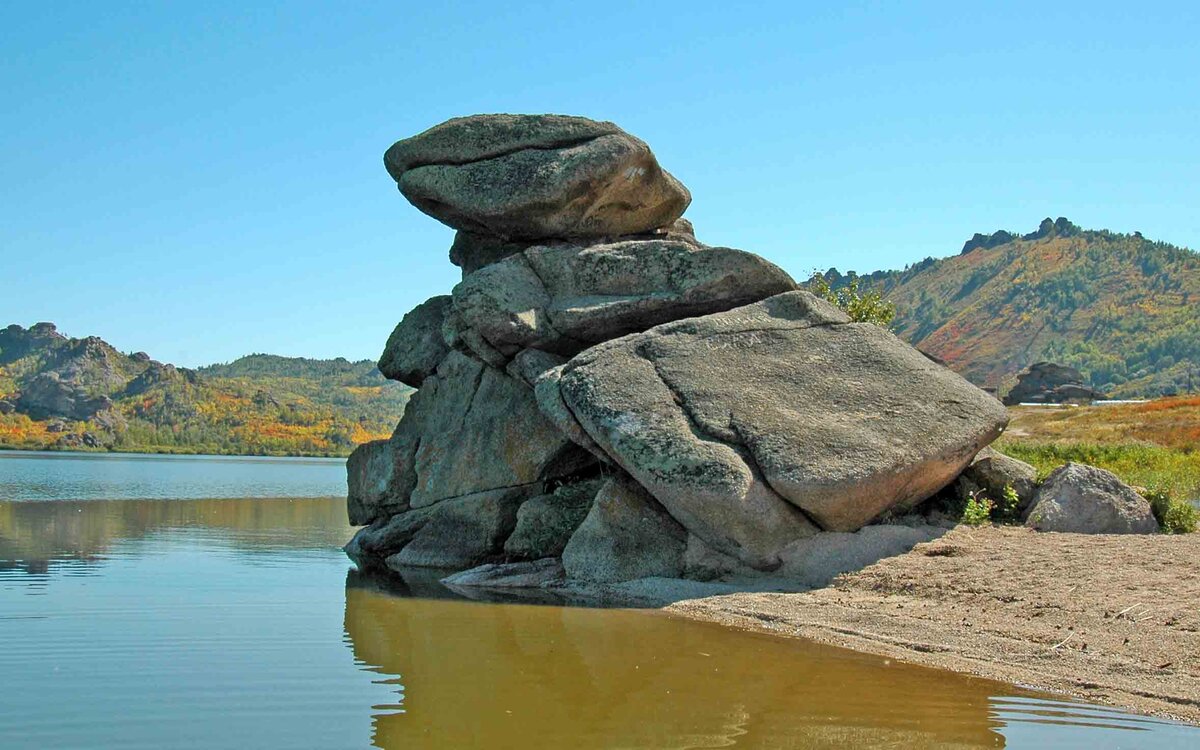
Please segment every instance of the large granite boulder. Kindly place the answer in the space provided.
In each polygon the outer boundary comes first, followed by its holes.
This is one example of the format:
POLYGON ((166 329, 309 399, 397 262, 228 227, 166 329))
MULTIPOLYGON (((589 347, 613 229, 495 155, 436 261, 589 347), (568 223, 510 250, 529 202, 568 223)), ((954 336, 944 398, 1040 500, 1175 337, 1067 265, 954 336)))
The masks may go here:
POLYGON ((477 115, 450 120, 391 146, 384 156, 385 166, 405 197, 423 212, 457 229, 504 238, 520 239, 597 237, 640 233, 671 225, 684 211, 692 198, 686 188, 660 166, 647 145, 610 123, 557 115, 477 115))
POLYGON ((1006 411, 996 400, 875 325, 851 323, 842 312, 807 292, 792 292, 726 312, 667 324, 592 347, 545 376, 539 387, 555 382, 564 405, 590 439, 648 490, 684 526, 714 548, 761 569, 779 564, 778 551, 789 542, 821 530, 854 531, 886 510, 909 508, 949 484, 1007 423, 1006 411))
POLYGON ((587 245, 560 243, 534 246, 470 274, 452 290, 455 310, 465 326, 479 334, 491 347, 507 356, 527 347, 573 355, 589 345, 679 318, 723 311, 797 288, 789 274, 756 255, 730 248, 701 246, 684 240, 642 239, 587 245))
POLYGON ((618 476, 607 481, 599 491, 584 521, 571 537, 562 554, 563 565, 569 577, 578 580, 597 582, 616 582, 648 577, 679 577, 683 571, 683 559, 687 535, 685 530, 640 486, 628 478, 618 476))
POLYGON ((349 522, 353 525, 367 525, 379 517, 404 510, 407 506, 407 502, 391 505, 391 494, 395 464, 395 447, 391 440, 378 440, 362 444, 355 449, 347 461, 348 507, 349 522))
POLYGON ((384 351, 378 362, 378 368, 385 377, 419 388, 426 377, 432 374, 451 349, 442 333, 446 318, 452 308, 452 299, 448 294, 430 298, 405 315, 388 338, 384 351))
POLYGON ((1025 518, 1026 525, 1039 531, 1048 531, 1096 534, 1131 534, 1156 533, 1160 528, 1148 501, 1110 472, 1106 470, 1082 464, 1069 463, 1053 471, 1039 488, 1025 518))

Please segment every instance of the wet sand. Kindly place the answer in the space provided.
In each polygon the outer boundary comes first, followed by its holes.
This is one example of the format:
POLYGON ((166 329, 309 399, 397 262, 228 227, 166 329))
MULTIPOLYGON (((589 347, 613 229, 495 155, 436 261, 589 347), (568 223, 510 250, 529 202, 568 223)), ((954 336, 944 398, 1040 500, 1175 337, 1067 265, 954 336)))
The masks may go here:
POLYGON ((905 661, 1076 696, 1082 699, 1200 724, 1200 533, 1180 536, 1128 536, 1037 533, 1021 528, 960 528, 934 541, 839 578, 828 588, 799 593, 737 593, 676 600, 664 609, 676 615, 747 629, 803 638, 905 661))

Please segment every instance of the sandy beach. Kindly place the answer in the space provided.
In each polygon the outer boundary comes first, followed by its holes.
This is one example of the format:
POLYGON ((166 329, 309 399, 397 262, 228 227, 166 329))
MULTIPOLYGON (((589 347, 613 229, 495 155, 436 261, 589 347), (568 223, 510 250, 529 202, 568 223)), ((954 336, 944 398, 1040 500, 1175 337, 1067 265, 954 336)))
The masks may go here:
POLYGON ((1200 724, 1200 534, 1177 536, 1127 536, 1038 533, 1023 528, 961 527, 904 555, 885 559, 858 572, 842 575, 830 587, 801 593, 737 593, 676 601, 665 608, 669 613, 746 629, 804 638, 901 660, 1071 695, 1087 700, 1200 724))

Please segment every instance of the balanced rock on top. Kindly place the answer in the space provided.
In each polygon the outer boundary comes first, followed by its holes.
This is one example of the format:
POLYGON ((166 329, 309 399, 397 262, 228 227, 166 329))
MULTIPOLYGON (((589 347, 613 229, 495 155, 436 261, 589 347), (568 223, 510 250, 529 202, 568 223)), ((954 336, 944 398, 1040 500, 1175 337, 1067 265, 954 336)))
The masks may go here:
POLYGON ((478 234, 510 239, 580 238, 639 234, 667 227, 681 216, 692 199, 685 186, 660 167, 648 146, 611 123, 558 115, 518 115, 496 114, 455 118, 393 145, 385 154, 385 166, 406 198, 420 210, 454 228, 478 234))

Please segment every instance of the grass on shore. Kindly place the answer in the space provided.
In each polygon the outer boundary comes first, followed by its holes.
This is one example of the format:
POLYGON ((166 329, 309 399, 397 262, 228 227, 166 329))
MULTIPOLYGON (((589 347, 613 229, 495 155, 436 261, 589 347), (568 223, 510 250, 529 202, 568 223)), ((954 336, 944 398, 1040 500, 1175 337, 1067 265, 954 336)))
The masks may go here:
POLYGON ((1182 450, 1134 442, 1104 444, 1091 442, 1040 442, 1027 439, 1004 438, 996 444, 996 448, 1005 454, 1026 462, 1037 468, 1041 477, 1067 462, 1085 463, 1112 471, 1128 484, 1150 490, 1167 490, 1175 497, 1193 502, 1200 499, 1200 451, 1187 452, 1182 450))

